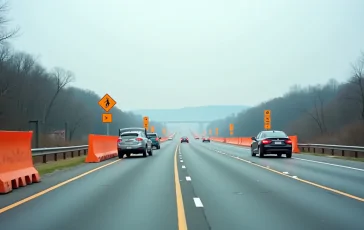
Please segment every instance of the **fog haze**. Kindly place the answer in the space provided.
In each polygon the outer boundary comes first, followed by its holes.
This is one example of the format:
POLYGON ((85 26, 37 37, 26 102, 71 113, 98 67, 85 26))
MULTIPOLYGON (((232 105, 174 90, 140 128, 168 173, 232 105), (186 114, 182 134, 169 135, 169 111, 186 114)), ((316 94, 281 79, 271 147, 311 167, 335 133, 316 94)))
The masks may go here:
POLYGON ((335 78, 341 81, 346 80, 350 73, 350 63, 354 61, 364 47, 364 0, 314 0, 299 1, 285 0, 225 1, 219 0, 179 1, 153 0, 155 1, 83 0, 73 1, 69 0, 57 1, 40 0, 24 1, 17 0, 10 3, 12 24, 21 26, 21 36, 12 42, 17 49, 34 54, 48 68, 61 66, 74 72, 77 80, 72 85, 92 90, 101 95, 108 93, 118 102, 117 106, 124 110, 162 108, 173 108, 217 104, 235 104, 252 106, 276 96, 281 96, 293 84, 307 85, 326 82, 330 78, 335 78), (159 103, 152 103, 144 99, 146 95, 159 103))

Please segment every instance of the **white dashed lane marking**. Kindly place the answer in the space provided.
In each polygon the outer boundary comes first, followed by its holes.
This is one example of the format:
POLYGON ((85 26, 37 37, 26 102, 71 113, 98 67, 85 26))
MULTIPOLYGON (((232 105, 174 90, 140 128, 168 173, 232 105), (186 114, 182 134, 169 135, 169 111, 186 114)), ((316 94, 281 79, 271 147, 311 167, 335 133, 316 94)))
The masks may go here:
POLYGON ((182 168, 186 168, 183 164, 182 167, 182 168))
POLYGON ((201 202, 200 198, 193 198, 194 202, 196 207, 203 207, 202 200, 201 202))
POLYGON ((184 160, 180 160, 181 164, 183 161, 184 160))
POLYGON ((186 179, 186 181, 191 181, 191 177, 187 176, 186 179))

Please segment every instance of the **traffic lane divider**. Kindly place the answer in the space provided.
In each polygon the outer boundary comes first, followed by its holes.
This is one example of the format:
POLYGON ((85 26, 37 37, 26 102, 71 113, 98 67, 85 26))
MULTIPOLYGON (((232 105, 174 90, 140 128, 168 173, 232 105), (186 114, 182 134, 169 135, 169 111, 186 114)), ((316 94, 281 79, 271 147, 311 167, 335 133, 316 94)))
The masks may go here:
MULTIPOLYGON (((241 146, 247 147, 251 147, 250 146, 252 142, 251 137, 232 137, 224 138, 216 137, 212 137, 211 140, 217 142, 224 143, 241 146)), ((289 136, 289 137, 292 141, 292 148, 293 146, 292 152, 298 154, 296 153, 300 153, 300 149, 298 147, 298 137, 296 136, 289 136)))
POLYGON ((32 156, 31 148, 32 132, 0 131, 0 193, 3 194, 8 193, 15 189, 34 183, 41 182, 40 176, 37 170, 34 166, 32 156))
POLYGON ((86 159, 85 160, 86 163, 97 163, 109 159, 113 158, 117 156, 117 144, 118 136, 111 136, 101 135, 89 134, 88 143, 89 147, 86 159))

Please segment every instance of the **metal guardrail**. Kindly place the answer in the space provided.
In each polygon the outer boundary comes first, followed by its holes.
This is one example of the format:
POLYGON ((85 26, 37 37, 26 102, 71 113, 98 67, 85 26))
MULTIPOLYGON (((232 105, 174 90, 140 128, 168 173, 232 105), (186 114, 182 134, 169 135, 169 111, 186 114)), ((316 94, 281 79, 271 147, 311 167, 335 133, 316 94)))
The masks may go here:
POLYGON ((63 154, 63 159, 67 159, 67 156, 72 158, 75 156, 75 152, 77 152, 77 156, 81 156, 81 152, 83 152, 83 155, 86 155, 88 150, 88 145, 82 145, 78 146, 74 146, 60 147, 40 148, 31 149, 33 158, 35 161, 39 160, 41 156, 42 160, 42 163, 45 163, 49 160, 50 156, 53 156, 53 160, 56 161, 58 160, 58 156, 59 154, 63 154))
POLYGON ((308 144, 298 143, 298 147, 303 151, 311 152, 316 153, 336 155, 340 155, 344 157, 346 156, 349 157, 353 157, 357 158, 360 157, 364 157, 364 147, 360 146, 352 146, 338 145, 318 144, 308 144), (322 150, 318 152, 316 150, 322 150), (329 153, 326 151, 330 151, 329 153))

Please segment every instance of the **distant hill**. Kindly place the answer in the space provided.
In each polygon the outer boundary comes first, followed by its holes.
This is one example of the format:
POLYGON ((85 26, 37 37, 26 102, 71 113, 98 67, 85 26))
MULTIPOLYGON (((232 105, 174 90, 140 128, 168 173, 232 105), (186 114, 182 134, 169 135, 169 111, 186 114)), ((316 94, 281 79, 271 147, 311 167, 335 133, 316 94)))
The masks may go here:
POLYGON ((188 107, 177 109, 145 109, 130 111, 136 114, 144 116, 148 116, 150 120, 157 121, 212 121, 218 119, 222 119, 230 115, 238 113, 249 108, 249 106, 239 105, 211 105, 209 106, 192 107, 188 107))

